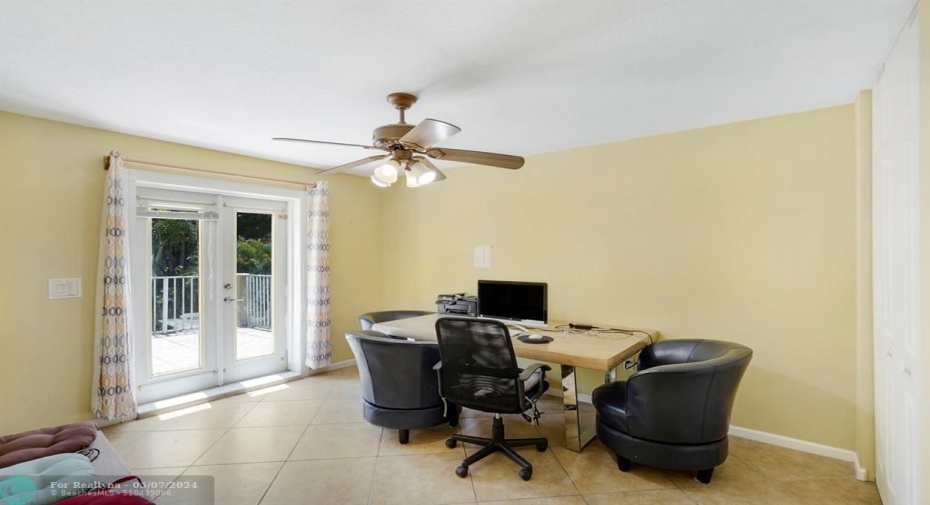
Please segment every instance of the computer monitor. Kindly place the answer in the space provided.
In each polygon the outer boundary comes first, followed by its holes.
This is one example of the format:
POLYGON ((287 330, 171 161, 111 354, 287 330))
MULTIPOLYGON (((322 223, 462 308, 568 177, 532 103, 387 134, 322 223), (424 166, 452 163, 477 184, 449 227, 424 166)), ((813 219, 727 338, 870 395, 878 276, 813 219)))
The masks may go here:
POLYGON ((538 282, 523 282, 478 280, 478 317, 497 319, 523 324, 545 325, 548 321, 547 300, 547 284, 538 282))

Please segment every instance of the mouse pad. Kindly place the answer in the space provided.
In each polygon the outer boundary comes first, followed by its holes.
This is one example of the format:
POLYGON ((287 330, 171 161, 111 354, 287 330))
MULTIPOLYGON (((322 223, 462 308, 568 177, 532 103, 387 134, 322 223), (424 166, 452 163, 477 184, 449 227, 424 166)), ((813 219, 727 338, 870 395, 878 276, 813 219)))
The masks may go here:
POLYGON ((541 339, 529 339, 529 335, 521 335, 516 338, 521 342, 529 344, 542 344, 552 342, 554 338, 547 336, 543 335, 541 339))

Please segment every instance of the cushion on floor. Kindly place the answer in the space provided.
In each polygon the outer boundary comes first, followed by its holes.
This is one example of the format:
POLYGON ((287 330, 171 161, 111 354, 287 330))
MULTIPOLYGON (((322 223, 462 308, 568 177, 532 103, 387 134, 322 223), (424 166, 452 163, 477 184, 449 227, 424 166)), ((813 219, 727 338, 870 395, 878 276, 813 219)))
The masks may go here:
POLYGON ((96 439, 97 429, 93 422, 81 422, 29 431, 0 437, 0 468, 6 467, 20 463, 57 454, 72 453, 89 446, 96 439))
POLYGON ((88 458, 80 454, 67 453, 49 456, 21 463, 0 469, 0 488, 3 492, 3 503, 37 505, 47 505, 60 501, 69 495, 78 494, 91 490, 97 486, 97 476, 88 458))

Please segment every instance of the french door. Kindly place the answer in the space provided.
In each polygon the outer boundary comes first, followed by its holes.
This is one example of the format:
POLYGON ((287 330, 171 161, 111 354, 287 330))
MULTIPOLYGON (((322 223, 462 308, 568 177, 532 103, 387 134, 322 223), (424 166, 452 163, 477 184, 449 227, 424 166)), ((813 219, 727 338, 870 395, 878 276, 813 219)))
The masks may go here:
POLYGON ((135 232, 132 237, 132 290, 136 335, 134 354, 138 403, 145 403, 287 370, 287 349, 286 342, 287 203, 275 200, 149 187, 136 187, 135 232))

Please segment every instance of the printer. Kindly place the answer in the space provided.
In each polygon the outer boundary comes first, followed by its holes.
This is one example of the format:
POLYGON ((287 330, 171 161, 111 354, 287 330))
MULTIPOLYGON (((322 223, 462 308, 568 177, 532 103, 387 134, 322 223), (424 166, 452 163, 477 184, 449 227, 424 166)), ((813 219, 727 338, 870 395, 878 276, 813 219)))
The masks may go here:
POLYGON ((478 300, 476 296, 470 295, 463 293, 455 294, 440 294, 437 298, 436 302, 437 310, 439 314, 477 317, 478 300))

